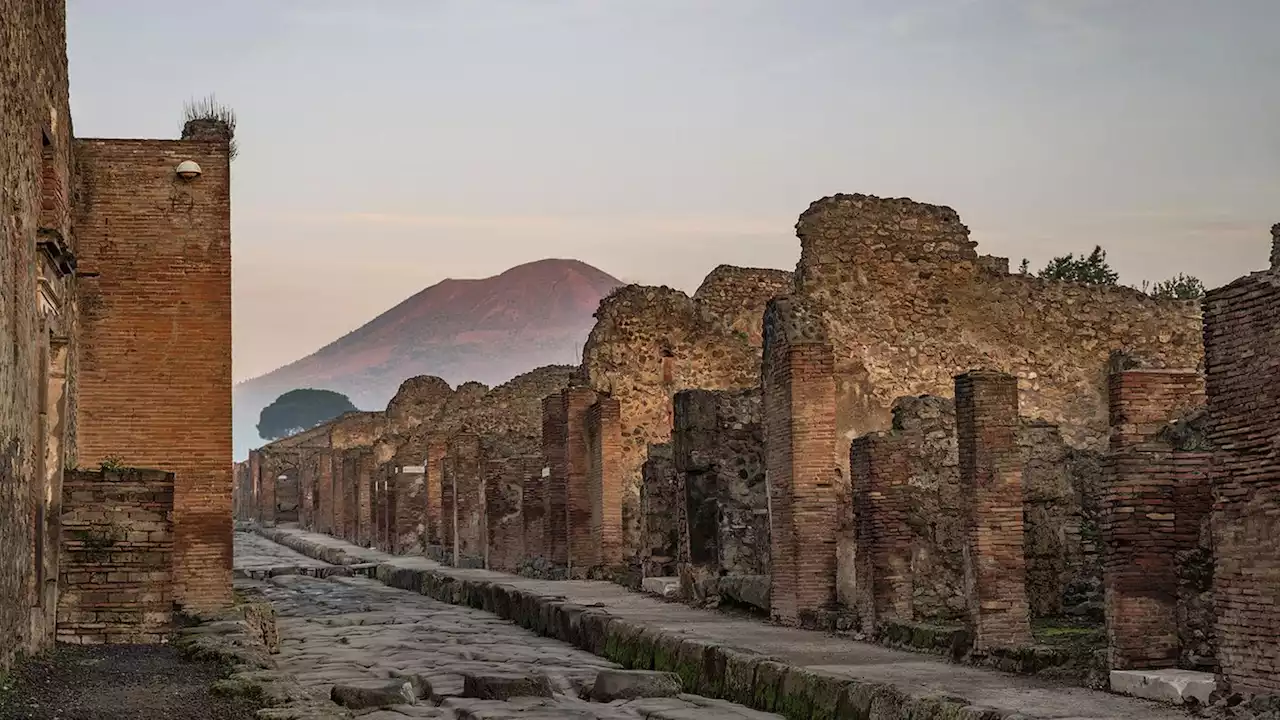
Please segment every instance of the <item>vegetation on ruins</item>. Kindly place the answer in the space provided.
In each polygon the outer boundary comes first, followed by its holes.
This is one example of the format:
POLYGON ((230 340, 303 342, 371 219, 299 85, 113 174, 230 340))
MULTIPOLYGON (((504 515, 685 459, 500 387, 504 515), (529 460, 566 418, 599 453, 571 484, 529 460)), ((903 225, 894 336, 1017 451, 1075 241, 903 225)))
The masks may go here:
MULTIPOLYGON (((1106 251, 1096 245, 1090 255, 1077 257, 1071 253, 1053 258, 1038 275, 1030 272, 1028 259, 1022 259, 1018 269, 1020 274, 1047 279, 1079 283, 1089 285, 1117 285, 1119 277, 1106 261, 1106 251)), ((1203 297, 1206 289, 1202 281, 1193 276, 1180 273, 1174 277, 1154 284, 1144 281, 1138 290, 1156 299, 1193 300, 1203 297)))
POLYGON ((1180 273, 1175 277, 1157 283, 1148 290, 1148 283, 1144 280, 1142 290, 1154 298, 1163 299, 1193 300, 1202 298, 1206 291, 1204 284, 1196 277, 1180 273))
POLYGON ((236 115, 233 109, 228 106, 218 103, 215 96, 211 94, 207 97, 200 100, 190 100, 184 104, 184 135, 187 124, 194 122, 218 122, 225 126, 228 134, 229 148, 229 160, 235 160, 239 151, 235 139, 236 115))
POLYGON ((327 389, 302 388, 286 392, 261 411, 257 428, 260 438, 267 440, 275 440, 308 430, 343 414, 357 409, 346 395, 327 389))

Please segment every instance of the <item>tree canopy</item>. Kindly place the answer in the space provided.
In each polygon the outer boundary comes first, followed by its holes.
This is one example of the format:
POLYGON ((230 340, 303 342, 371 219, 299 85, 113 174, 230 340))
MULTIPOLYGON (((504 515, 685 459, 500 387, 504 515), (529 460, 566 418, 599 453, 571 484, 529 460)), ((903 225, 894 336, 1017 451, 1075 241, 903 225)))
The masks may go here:
POLYGON ((287 391, 261 411, 257 429, 260 437, 266 440, 277 440, 315 427, 344 413, 358 410, 346 395, 331 390, 304 388, 287 391))
POLYGON ((1173 278, 1156 283, 1147 294, 1155 298, 1162 299, 1195 300, 1205 296, 1205 286, 1198 278, 1181 273, 1173 278))
POLYGON ((1088 256, 1075 257, 1072 253, 1054 258, 1044 267, 1039 276, 1046 279, 1074 282, 1090 285, 1115 285, 1120 277, 1109 265, 1106 260, 1106 252, 1100 246, 1096 246, 1088 256))

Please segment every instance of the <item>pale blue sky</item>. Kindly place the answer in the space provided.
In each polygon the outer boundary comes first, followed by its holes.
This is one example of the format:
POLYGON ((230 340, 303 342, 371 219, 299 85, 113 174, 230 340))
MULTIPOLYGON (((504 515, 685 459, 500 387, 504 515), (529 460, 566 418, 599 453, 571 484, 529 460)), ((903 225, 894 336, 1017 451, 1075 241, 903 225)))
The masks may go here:
POLYGON ((1266 264, 1270 225, 1280 217, 1280 2, 1270 0, 420 0, 69 0, 72 114, 78 136, 176 137, 184 100, 212 93, 238 111, 241 157, 232 165, 236 380, 251 377, 303 356, 427 285, 447 277, 481 277, 541 257, 579 257, 625 280, 692 289, 716 263, 793 268, 799 250, 792 225, 811 200, 837 192, 863 192, 950 205, 961 213, 983 252, 1033 260, 1103 244, 1126 283, 1189 271, 1216 285, 1266 264))

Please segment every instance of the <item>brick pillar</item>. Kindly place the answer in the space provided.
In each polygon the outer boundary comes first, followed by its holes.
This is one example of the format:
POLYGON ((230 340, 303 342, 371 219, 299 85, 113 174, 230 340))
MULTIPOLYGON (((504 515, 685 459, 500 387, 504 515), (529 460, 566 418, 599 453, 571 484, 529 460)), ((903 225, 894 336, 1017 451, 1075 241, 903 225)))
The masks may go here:
POLYGON ((296 458, 298 493, 298 517, 299 527, 306 530, 312 530, 314 526, 315 502, 315 461, 314 452, 308 451, 299 451, 296 458))
POLYGON ((426 519, 424 515, 426 504, 426 481, 425 468, 415 467, 411 468, 401 467, 395 477, 395 527, 394 552, 402 554, 412 554, 420 551, 425 537, 426 529, 426 519))
POLYGON ((547 490, 549 471, 540 454, 536 458, 536 465, 523 478, 523 489, 521 495, 521 515, 524 528, 522 543, 523 551, 522 558, 531 560, 547 557, 548 551, 547 525, 549 500, 547 490))
POLYGON ((598 553, 596 565, 615 566, 623 562, 624 548, 622 518, 621 426, 619 401, 611 397, 602 397, 587 411, 587 442, 589 449, 589 483, 591 503, 591 534, 597 541, 598 553))
POLYGON ((389 553, 389 530, 387 520, 387 514, 389 510, 390 500, 388 496, 385 471, 385 466, 380 465, 373 467, 372 478, 372 504, 373 520, 372 525, 373 547, 389 553))
POLYGON ((955 378, 955 392, 960 474, 966 506, 962 510, 967 524, 966 581, 970 619, 976 649, 1025 646, 1031 642, 1025 574, 1021 452, 1016 438, 1019 421, 1017 377, 993 371, 975 370, 955 378))
POLYGON ((881 433, 874 433, 854 440, 850 449, 850 466, 853 485, 853 507, 857 546, 856 579, 855 583, 858 609, 864 632, 873 635, 881 622, 894 620, 913 621, 912 529, 908 523, 911 503, 908 484, 910 476, 908 461, 902 439, 881 433))
POLYGON ((587 412, 596 400, 596 392, 586 387, 570 387, 563 391, 565 427, 564 433, 565 473, 568 544, 568 563, 570 570, 584 572, 599 564, 600 552, 599 539, 592 533, 592 502, 590 480, 590 456, 588 450, 587 427, 587 412))
POLYGON ((1107 460, 1107 481, 1102 500, 1102 535, 1104 543, 1104 585, 1111 668, 1120 669, 1176 668, 1181 651, 1177 613, 1179 576, 1176 553, 1196 547, 1199 521, 1209 505, 1197 514, 1192 507, 1183 508, 1183 515, 1196 515, 1194 529, 1178 525, 1178 499, 1198 485, 1207 487, 1210 453, 1178 451, 1158 439, 1159 431, 1183 411, 1203 403, 1203 380, 1196 371, 1128 370, 1110 375, 1110 450, 1107 460))
POLYGON ((443 473, 443 464, 447 451, 446 441, 436 438, 428 443, 424 463, 424 490, 426 538, 429 545, 447 545, 443 531, 442 503, 443 493, 442 477, 443 473))
POLYGON ((640 554, 642 577, 669 577, 675 575, 680 530, 677 523, 678 505, 683 501, 679 494, 671 444, 650 444, 646 460, 642 467, 641 505, 641 543, 640 554))
POLYGON ((471 433, 460 433, 452 438, 449 447, 455 496, 454 513, 455 563, 461 566, 467 561, 477 563, 482 561, 484 552, 484 488, 483 484, 484 462, 481 451, 479 435, 471 433))
POLYGON ((518 457, 488 462, 485 491, 486 567, 492 570, 512 573, 518 569, 520 559, 524 553, 524 523, 521 513, 521 495, 525 477, 534 472, 540 471, 541 461, 540 457, 518 457))
POLYGON ((249 518, 255 522, 261 522, 262 517, 260 508, 263 491, 261 479, 261 458, 258 450, 250 450, 247 461, 247 469, 249 483, 251 488, 249 508, 249 518))
POLYGON ((771 553, 771 613, 777 621, 794 624, 835 602, 836 578, 836 440, 834 355, 819 317, 788 296, 770 300, 764 318, 763 384, 767 474, 769 489, 771 553))
POLYGON ((314 526, 316 532, 332 534, 334 530, 335 498, 336 489, 334 479, 334 455, 329 449, 318 451, 316 492, 318 497, 316 502, 317 510, 314 526))
POLYGON ((1217 654, 1222 680, 1232 691, 1280 694, 1280 541, 1280 460, 1276 457, 1280 442, 1280 274, 1280 226, 1272 227, 1276 250, 1274 270, 1250 275, 1208 293, 1203 304, 1206 381, 1210 435, 1215 454, 1212 475, 1214 502, 1212 514, 1215 560, 1214 589, 1217 618, 1217 654))
POLYGON ((450 454, 446 454, 441 462, 441 521, 440 525, 441 545, 445 550, 448 562, 456 564, 456 515, 455 467, 454 459, 450 454))
POLYGON ((545 472, 545 485, 547 514, 545 523, 547 559, 556 565, 563 566, 568 564, 568 534, 567 515, 568 511, 565 444, 566 436, 565 401, 562 393, 557 393, 544 398, 542 402, 542 449, 545 472))
POLYGON ((349 542, 358 543, 359 492, 358 485, 358 462, 356 456, 358 450, 348 449, 341 452, 342 509, 343 509, 341 537, 349 542))

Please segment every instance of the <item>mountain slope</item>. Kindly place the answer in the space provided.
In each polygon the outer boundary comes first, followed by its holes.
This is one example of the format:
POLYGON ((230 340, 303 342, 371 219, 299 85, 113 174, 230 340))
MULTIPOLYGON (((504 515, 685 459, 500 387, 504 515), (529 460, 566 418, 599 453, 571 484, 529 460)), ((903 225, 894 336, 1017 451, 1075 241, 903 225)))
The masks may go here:
POLYGON ((593 324, 593 314, 601 298, 623 283, 606 273, 577 260, 546 259, 514 267, 497 276, 481 279, 447 279, 427 288, 318 351, 270 373, 238 384, 234 389, 236 458, 262 443, 254 429, 260 410, 285 391, 302 387, 328 388, 344 393, 361 409, 382 409, 404 379, 425 373, 441 377, 455 385, 470 379, 493 385, 541 365, 574 364, 593 324))

